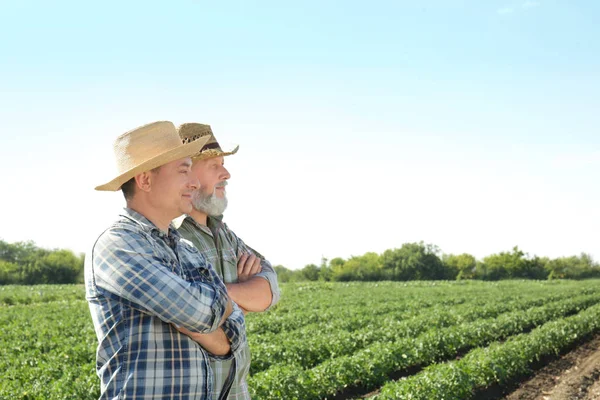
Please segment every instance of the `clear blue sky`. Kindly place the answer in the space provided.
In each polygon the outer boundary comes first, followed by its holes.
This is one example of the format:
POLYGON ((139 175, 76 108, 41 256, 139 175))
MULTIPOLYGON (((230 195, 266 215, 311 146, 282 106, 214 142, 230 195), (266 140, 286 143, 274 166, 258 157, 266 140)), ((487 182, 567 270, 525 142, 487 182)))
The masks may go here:
POLYGON ((0 207, 0 238, 10 241, 31 239, 43 247, 64 247, 83 252, 118 211, 123 202, 120 194, 94 192, 92 187, 112 178, 112 139, 125 131, 155 120, 210 123, 221 142, 240 144, 240 152, 226 160, 232 175, 226 221, 243 239, 277 264, 298 268, 326 257, 349 257, 421 240, 438 245, 446 253, 469 252, 480 258, 518 245, 527 253, 553 257, 588 252, 600 260, 600 185, 600 3, 589 1, 446 1, 408 2, 214 2, 0 2, 0 114, 3 127, 0 137, 0 165, 3 185, 0 207))

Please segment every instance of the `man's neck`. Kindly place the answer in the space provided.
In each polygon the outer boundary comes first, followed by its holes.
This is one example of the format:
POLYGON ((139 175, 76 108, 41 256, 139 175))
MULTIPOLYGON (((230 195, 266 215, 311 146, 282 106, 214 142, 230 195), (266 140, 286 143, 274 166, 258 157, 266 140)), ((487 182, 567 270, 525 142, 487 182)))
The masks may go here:
POLYGON ((188 215, 194 219, 196 223, 200 224, 201 225, 207 226, 207 214, 202 212, 195 209, 193 209, 188 215))
POLYGON ((155 225, 159 230, 165 233, 168 233, 169 226, 173 218, 176 218, 177 216, 173 217, 161 210, 154 208, 149 205, 139 202, 133 201, 127 201, 127 207, 137 212, 142 215, 155 225))

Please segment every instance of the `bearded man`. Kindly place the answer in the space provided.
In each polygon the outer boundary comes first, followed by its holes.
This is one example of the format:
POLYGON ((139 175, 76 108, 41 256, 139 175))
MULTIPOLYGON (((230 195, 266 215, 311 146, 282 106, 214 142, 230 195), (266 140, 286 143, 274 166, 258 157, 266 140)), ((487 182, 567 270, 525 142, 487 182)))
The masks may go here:
MULTIPOLYGON (((173 223, 181 235, 193 243, 212 265, 223 280, 230 298, 246 312, 261 312, 267 310, 279 301, 280 295, 276 273, 269 262, 260 254, 245 244, 223 221, 223 214, 227 206, 226 188, 230 175, 224 164, 224 157, 237 153, 238 147, 228 152, 223 151, 213 134, 210 125, 195 123, 187 123, 180 126, 178 131, 184 145, 209 138, 198 153, 192 156, 192 174, 200 182, 200 188, 193 193, 192 200, 193 210, 173 223)), ((250 355, 247 344, 243 356, 236 359, 237 367, 236 377, 229 395, 228 399, 250 399, 246 379, 250 364, 250 355)), ((218 389, 223 386, 219 380, 228 375, 230 360, 212 360, 215 381, 213 397, 219 397, 218 389)))

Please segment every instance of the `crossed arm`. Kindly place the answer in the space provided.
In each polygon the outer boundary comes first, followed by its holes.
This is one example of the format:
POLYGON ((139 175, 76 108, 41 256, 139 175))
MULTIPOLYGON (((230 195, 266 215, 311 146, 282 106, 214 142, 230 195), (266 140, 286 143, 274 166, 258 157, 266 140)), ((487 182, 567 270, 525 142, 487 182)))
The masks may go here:
MULTIPOLYGON (((239 307, 243 313, 264 311, 272 305, 276 303, 279 297, 279 289, 276 282, 276 275, 270 264, 252 251, 243 246, 245 252, 238 259, 238 283, 231 283, 225 284, 229 296, 239 307), (271 287, 273 279, 275 280, 275 287, 271 287)), ((219 356, 227 355, 231 349, 230 342, 222 327, 208 334, 196 333, 180 328, 180 332, 187 335, 212 354, 219 356)))
POLYGON ((227 283, 226 285, 229 296, 246 312, 261 312, 267 310, 278 302, 280 297, 280 292, 276 273, 270 263, 263 256, 247 245, 232 231, 224 224, 229 239, 236 250, 238 255, 238 263, 237 267, 238 277, 238 283, 227 283))
POLYGON ((181 333, 188 336, 211 354, 218 356, 224 356, 228 354, 232 351, 232 342, 231 337, 235 337, 238 336, 234 325, 237 323, 243 323, 243 315, 241 309, 234 305, 232 314, 223 323, 219 328, 212 332, 208 333, 197 333, 181 327, 177 328, 181 333))
MULTIPOLYGON (((243 254, 239 259, 238 264, 238 277, 239 283, 235 283, 225 284, 229 295, 233 301, 238 304, 241 311, 245 314, 250 311, 255 312, 263 311, 271 305, 272 299, 271 287, 268 281, 260 276, 255 275, 261 271, 261 259, 252 253, 243 254)), ((229 353, 231 349, 230 342, 223 329, 219 328, 215 331, 211 333, 195 333, 183 328, 178 328, 180 332, 188 336, 199 344, 205 349, 211 353, 218 356, 223 356, 229 353)))
POLYGON ((213 332, 207 334, 195 333, 183 328, 178 328, 179 332, 188 336, 206 350, 214 355, 221 356, 227 355, 231 350, 230 342, 222 328, 220 328, 213 332))
POLYGON ((97 241, 92 262, 94 282, 99 287, 123 298, 130 307, 155 316, 172 325, 195 340, 209 352, 219 355, 227 354, 233 346, 238 346, 245 337, 243 318, 235 317, 234 312, 241 314, 238 307, 234 305, 222 282, 218 280, 212 283, 198 282, 189 282, 172 273, 164 264, 164 260, 155 254, 144 235, 126 230, 115 230, 97 241))
POLYGON ((256 275, 262 271, 261 259, 253 253, 245 253, 240 256, 238 260, 238 283, 230 283, 226 284, 227 290, 230 297, 246 312, 261 312, 266 310, 272 303, 273 297, 269 281, 263 277, 256 275))

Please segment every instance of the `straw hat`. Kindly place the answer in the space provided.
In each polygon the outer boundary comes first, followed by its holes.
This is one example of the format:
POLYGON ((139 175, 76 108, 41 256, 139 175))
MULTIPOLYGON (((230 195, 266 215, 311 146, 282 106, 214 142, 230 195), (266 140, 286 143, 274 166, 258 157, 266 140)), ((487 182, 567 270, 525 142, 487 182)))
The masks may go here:
POLYGON ((211 138, 203 137, 188 144, 182 144, 174 124, 168 121, 159 121, 139 127, 123 134, 116 139, 113 146, 117 169, 119 175, 108 183, 98 186, 94 189, 101 191, 117 191, 126 182, 136 175, 150 170, 179 159, 197 154, 205 143, 211 138))
POLYGON ((178 129, 179 135, 184 144, 191 143, 208 137, 208 140, 199 153, 191 157, 195 160, 205 159, 220 156, 226 156, 234 154, 238 151, 239 146, 236 146, 233 150, 226 152, 222 150, 211 129, 210 125, 208 125, 197 123, 183 123, 178 129))

